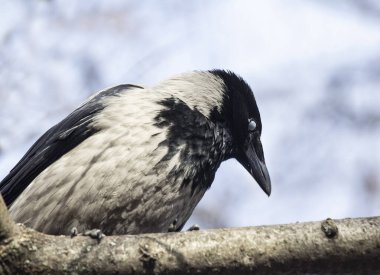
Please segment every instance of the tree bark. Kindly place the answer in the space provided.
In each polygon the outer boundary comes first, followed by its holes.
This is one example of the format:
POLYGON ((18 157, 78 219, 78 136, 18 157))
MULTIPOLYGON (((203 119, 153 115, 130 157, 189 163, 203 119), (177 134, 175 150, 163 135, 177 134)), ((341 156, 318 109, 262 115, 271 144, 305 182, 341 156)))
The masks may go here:
POLYGON ((334 220, 328 219, 321 222, 314 222, 267 226, 173 233, 120 236, 108 236, 99 241, 87 237, 79 236, 72 238, 68 236, 54 236, 46 235, 20 225, 15 225, 9 218, 3 201, 0 195, 0 274, 140 274, 265 274, 286 273, 290 274, 307 273, 365 273, 372 274, 380 272, 380 217, 334 220))

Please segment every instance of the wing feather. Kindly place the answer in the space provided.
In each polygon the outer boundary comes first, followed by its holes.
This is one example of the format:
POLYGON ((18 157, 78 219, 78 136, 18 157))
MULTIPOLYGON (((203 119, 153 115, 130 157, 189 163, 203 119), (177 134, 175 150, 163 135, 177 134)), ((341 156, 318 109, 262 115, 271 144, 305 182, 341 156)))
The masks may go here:
POLYGON ((22 158, 4 179, 0 183, 0 191, 8 207, 12 204, 15 200, 36 177, 45 169, 61 157, 86 139, 100 130, 91 126, 94 117, 105 107, 102 102, 105 97, 116 96, 121 92, 133 88, 143 88, 135 85, 124 84, 126 85, 120 85, 98 93, 88 101, 75 110, 60 122, 51 128, 37 140, 22 158))

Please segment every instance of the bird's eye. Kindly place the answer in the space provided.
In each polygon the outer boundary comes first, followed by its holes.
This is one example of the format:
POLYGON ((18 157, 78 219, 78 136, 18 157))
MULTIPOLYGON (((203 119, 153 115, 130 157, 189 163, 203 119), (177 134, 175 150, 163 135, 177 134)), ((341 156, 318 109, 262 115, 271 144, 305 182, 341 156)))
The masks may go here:
POLYGON ((248 127, 248 131, 251 132, 252 132, 256 129, 256 125, 257 126, 255 121, 253 119, 249 119, 248 127))

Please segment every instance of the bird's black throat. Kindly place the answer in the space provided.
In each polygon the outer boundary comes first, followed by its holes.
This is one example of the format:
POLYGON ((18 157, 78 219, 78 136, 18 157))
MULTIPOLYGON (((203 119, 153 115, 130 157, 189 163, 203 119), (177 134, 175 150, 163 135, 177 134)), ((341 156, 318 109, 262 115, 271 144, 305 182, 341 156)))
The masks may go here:
POLYGON ((215 174, 222 161, 229 157, 232 145, 228 135, 225 131, 224 128, 208 119, 195 108, 191 109, 187 104, 177 98, 171 97, 157 102, 164 107, 155 118, 155 126, 167 129, 167 139, 159 144, 159 146, 166 146, 168 150, 164 157, 155 165, 155 170, 167 169, 168 162, 179 152, 179 161, 175 168, 171 169, 168 176, 175 180, 180 177, 182 181, 182 186, 188 186, 190 183, 193 193, 199 190, 205 190, 209 188, 214 180, 215 174))

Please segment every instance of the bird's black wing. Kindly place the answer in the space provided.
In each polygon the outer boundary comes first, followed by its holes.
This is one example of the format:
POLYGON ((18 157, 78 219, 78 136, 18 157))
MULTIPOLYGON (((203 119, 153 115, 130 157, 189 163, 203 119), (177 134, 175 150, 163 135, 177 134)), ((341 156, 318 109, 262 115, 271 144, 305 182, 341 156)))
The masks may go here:
POLYGON ((143 88, 141 87, 127 84, 117 86, 101 92, 84 104, 78 108, 60 122, 51 128, 43 135, 39 138, 10 172, 0 183, 0 191, 8 207, 12 204, 15 200, 32 181, 46 168, 62 156, 99 130, 89 126, 95 115, 104 109, 103 98, 111 96, 116 96, 121 92, 131 88, 143 88))

